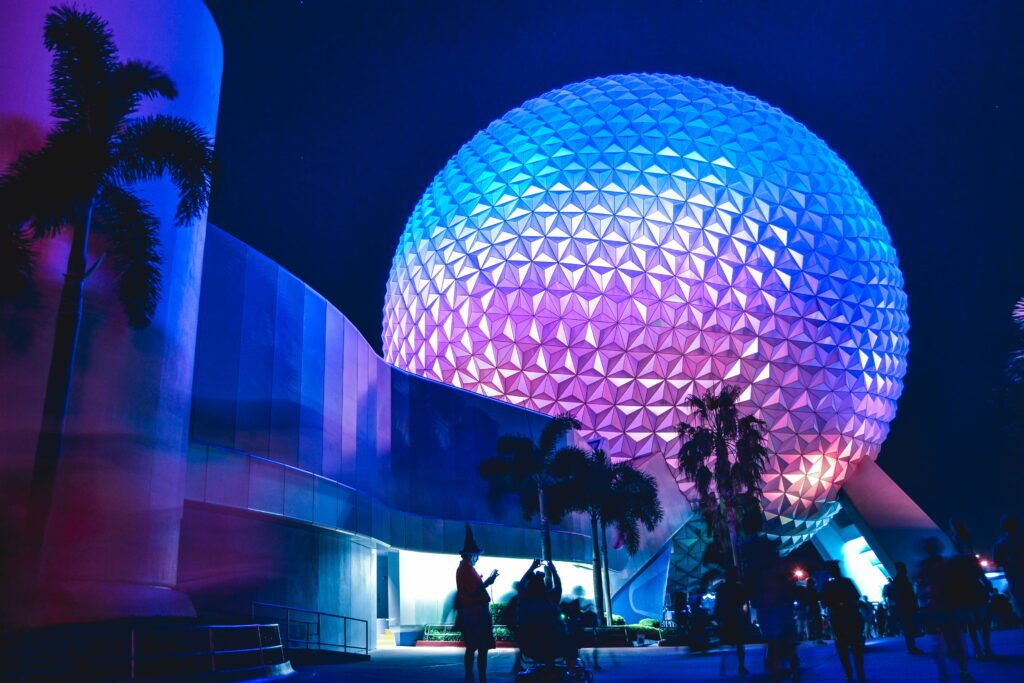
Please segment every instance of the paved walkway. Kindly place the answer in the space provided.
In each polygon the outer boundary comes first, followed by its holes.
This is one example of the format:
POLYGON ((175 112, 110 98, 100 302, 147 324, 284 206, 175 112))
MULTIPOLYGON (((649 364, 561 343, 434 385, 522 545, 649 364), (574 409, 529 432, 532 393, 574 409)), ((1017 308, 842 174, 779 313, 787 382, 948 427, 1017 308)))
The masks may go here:
MULTIPOLYGON (((644 683, 707 681, 766 681, 763 672, 763 646, 753 646, 748 649, 748 667, 754 674, 743 679, 736 674, 735 658, 729 658, 729 670, 724 677, 719 675, 722 653, 691 654, 682 648, 651 647, 634 649, 602 649, 599 656, 604 669, 595 676, 595 683, 615 683, 633 681, 644 683)), ((299 672, 287 681, 304 682, 388 683, 393 682, 424 683, 431 682, 462 683, 462 650, 455 648, 394 648, 374 651, 371 662, 334 666, 314 667, 299 672)), ((911 683, 939 680, 935 663, 930 656, 911 656, 904 651, 902 639, 881 639, 869 642, 866 665, 868 680, 878 683, 911 683)), ((992 643, 997 656, 993 661, 971 661, 970 671, 979 683, 1024 682, 1024 630, 993 632, 992 643)), ((799 649, 803 683, 827 683, 844 681, 843 675, 832 645, 803 644, 799 649)), ((489 683, 511 683, 514 677, 509 673, 513 659, 511 650, 492 651, 489 660, 489 683)), ((918 645, 927 649, 931 647, 930 638, 921 638, 918 645)), ((950 672, 957 681, 955 666, 950 662, 950 672)))

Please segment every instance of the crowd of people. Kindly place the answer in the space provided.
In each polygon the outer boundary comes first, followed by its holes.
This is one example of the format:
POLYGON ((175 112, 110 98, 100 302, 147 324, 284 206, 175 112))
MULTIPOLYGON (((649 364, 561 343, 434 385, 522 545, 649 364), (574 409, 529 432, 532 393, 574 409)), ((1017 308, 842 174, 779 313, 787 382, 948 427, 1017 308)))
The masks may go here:
MULTIPOLYGON (((563 600, 562 583, 555 564, 537 559, 532 562, 519 580, 514 583, 515 592, 506 605, 515 615, 510 625, 518 648, 512 673, 522 672, 523 655, 538 663, 561 662, 567 668, 569 680, 587 680, 582 662, 579 658, 579 646, 585 629, 596 625, 596 615, 582 597, 583 589, 577 588, 571 598, 563 600)), ((471 528, 467 523, 464 545, 460 552, 461 560, 456 572, 455 629, 461 633, 465 644, 464 665, 466 683, 474 681, 474 662, 480 683, 487 683, 487 652, 496 647, 487 589, 498 577, 496 569, 485 579, 477 572, 475 566, 482 551, 474 539, 471 528)))
MULTIPOLYGON (((773 681, 787 676, 799 681, 798 642, 832 640, 847 680, 865 680, 865 640, 876 637, 902 636, 909 654, 924 654, 917 639, 927 634, 941 679, 947 680, 946 659, 956 662, 961 681, 969 681, 967 639, 977 659, 993 658, 990 638, 991 626, 1004 627, 1014 623, 1013 606, 1024 607, 1024 537, 1015 518, 1004 519, 1004 534, 995 546, 993 557, 1004 573, 1009 590, 997 593, 983 570, 965 525, 953 524, 953 552, 946 554, 939 537, 925 539, 914 575, 899 561, 879 603, 870 602, 850 579, 842 575, 838 562, 827 562, 820 586, 814 577, 796 571, 778 554, 776 546, 760 533, 761 517, 749 516, 743 520, 742 567, 728 567, 716 589, 715 607, 710 615, 699 606, 676 605, 676 621, 686 621, 695 646, 706 650, 708 627, 713 617, 721 643, 735 651, 739 674, 748 674, 746 644, 758 637, 766 643, 765 670, 773 681)), ((563 602, 561 581, 553 563, 535 560, 520 579, 510 604, 516 613, 515 638, 530 658, 563 661, 572 675, 579 668, 578 651, 582 630, 596 623, 596 615, 585 610, 581 596, 563 602)), ((466 642, 465 671, 467 681, 473 681, 474 664, 481 683, 487 680, 487 653, 494 645, 487 589, 497 578, 496 570, 485 579, 473 569, 480 552, 468 527, 457 574, 457 627, 466 642)), ((729 668, 728 655, 722 655, 721 673, 729 668)))
MULTIPOLYGON (((792 572, 755 530, 750 530, 743 551, 746 579, 734 568, 728 569, 717 589, 713 615, 722 645, 735 647, 739 673, 747 673, 745 644, 758 633, 767 644, 765 669, 776 680, 786 672, 798 677, 797 641, 833 641, 847 679, 864 679, 865 640, 902 635, 909 654, 925 654, 916 642, 923 634, 931 635, 932 650, 942 679, 947 678, 946 659, 956 662, 961 680, 969 681, 967 640, 979 660, 993 657, 990 639, 991 626, 1008 627, 1014 623, 1013 604, 1020 610, 1024 580, 1024 539, 1016 519, 1008 516, 1003 522, 1004 534, 995 547, 994 560, 1003 570, 1009 588, 1004 594, 996 591, 984 572, 965 526, 956 522, 952 528, 953 551, 945 555, 939 538, 928 538, 921 547, 922 557, 912 577, 905 563, 899 561, 879 603, 870 602, 849 578, 843 577, 838 562, 826 563, 824 583, 819 587, 814 577, 803 578, 803 572, 792 572)), ((722 672, 728 667, 723 657, 722 672)))

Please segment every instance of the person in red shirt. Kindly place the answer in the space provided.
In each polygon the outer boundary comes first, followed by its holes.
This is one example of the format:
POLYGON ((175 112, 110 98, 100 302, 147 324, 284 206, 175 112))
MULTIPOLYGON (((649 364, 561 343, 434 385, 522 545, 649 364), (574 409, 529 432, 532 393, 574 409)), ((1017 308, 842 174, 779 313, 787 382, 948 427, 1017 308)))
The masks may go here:
POLYGON ((473 681, 473 664, 474 654, 478 651, 477 666, 480 683, 486 683, 487 658, 488 650, 493 649, 495 644, 489 606, 490 598, 486 589, 497 579, 498 571, 494 569, 485 581, 474 568, 482 551, 476 543, 470 527, 467 522, 464 546, 460 553, 462 559, 456 573, 456 582, 457 590, 456 603, 458 610, 455 626, 462 634, 466 649, 464 658, 465 676, 467 683, 473 681))

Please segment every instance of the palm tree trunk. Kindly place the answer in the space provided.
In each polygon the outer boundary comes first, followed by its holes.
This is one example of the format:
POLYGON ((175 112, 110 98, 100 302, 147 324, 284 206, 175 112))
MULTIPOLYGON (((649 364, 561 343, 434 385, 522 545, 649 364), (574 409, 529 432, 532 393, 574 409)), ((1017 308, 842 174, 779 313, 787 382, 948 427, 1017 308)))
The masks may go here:
POLYGON ((735 509, 733 505, 727 505, 727 518, 729 538, 732 559, 734 567, 742 574, 739 561, 738 546, 738 534, 735 513, 735 509))
POLYGON ((600 535, 603 564, 604 584, 606 615, 607 624, 612 626, 613 609, 611 592, 607 540, 607 527, 603 520, 601 520, 601 530, 600 535))
POLYGON ((603 586, 603 574, 599 535, 600 531, 600 526, 597 513, 591 512, 590 517, 592 529, 593 560, 592 571, 594 588, 595 604, 599 625, 607 625, 606 621, 605 606, 605 598, 603 586))
POLYGON ((73 233, 67 268, 59 302, 39 435, 33 468, 28 524, 29 568, 38 580, 45 534, 52 503, 70 396, 71 382, 81 321, 82 295, 93 209, 93 200, 84 209, 80 225, 72 227, 73 233))
POLYGON ((552 561, 551 538, 550 523, 546 512, 543 486, 538 486, 538 497, 542 547, 542 559, 546 562, 552 561))

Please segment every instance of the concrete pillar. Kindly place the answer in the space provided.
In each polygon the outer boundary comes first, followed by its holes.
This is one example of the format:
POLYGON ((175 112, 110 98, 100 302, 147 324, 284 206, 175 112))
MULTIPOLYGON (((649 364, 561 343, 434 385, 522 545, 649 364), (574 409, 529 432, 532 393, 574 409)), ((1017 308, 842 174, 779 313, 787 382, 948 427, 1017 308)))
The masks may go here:
MULTIPOLYGON (((47 595, 30 609, 2 615, 5 623, 22 626, 137 616, 192 615, 189 598, 175 591, 201 267, 206 225, 205 216, 189 227, 174 227, 175 190, 169 181, 158 181, 140 188, 161 219, 163 282, 160 301, 152 326, 142 332, 129 329, 114 292, 111 271, 101 267, 86 283, 82 327, 73 378, 66 437, 43 554, 43 566, 47 595)), ((0 304, 0 551, 5 576, 17 570, 35 447, 49 362, 57 301, 69 244, 65 236, 38 244, 37 301, 0 304)), ((142 114, 165 113, 189 118, 212 135, 215 130, 223 58, 219 32, 202 0, 78 0, 74 6, 94 10, 109 23, 121 57, 151 61, 168 71, 181 93, 175 101, 160 100, 145 104, 142 114)), ((42 45, 43 18, 55 0, 20 0, 0 4, 0 166, 6 167, 20 152, 39 147, 51 125, 47 98, 50 57, 42 45)), ((22 591, 17 581, 4 581, 3 603, 10 606, 22 591)), ((97 238, 91 256, 98 257, 104 245, 97 238)))

